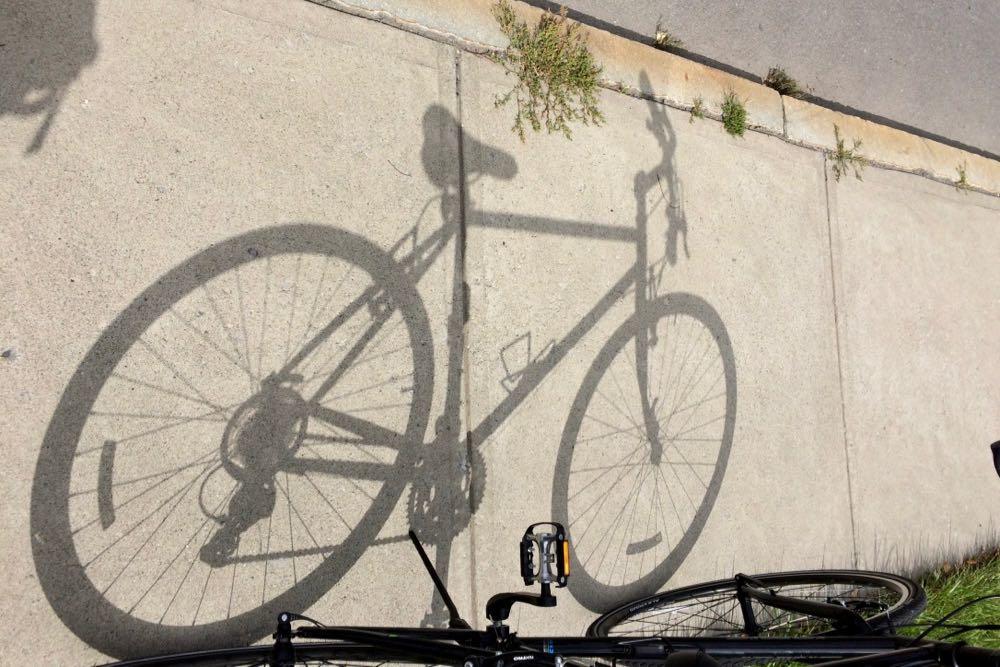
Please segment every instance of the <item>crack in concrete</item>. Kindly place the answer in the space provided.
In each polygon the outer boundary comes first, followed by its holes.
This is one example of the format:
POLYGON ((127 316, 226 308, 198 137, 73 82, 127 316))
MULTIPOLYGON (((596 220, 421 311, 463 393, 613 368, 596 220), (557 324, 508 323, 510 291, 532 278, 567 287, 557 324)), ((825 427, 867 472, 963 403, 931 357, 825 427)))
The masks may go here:
POLYGON ((846 421, 846 410, 840 332, 840 322, 837 286, 832 237, 832 220, 829 181, 828 157, 824 153, 823 160, 823 168, 830 268, 834 323, 834 332, 838 374, 838 384, 845 460, 845 464, 852 543, 852 567, 858 567, 857 529, 855 520, 854 501, 852 486, 848 433, 846 421))

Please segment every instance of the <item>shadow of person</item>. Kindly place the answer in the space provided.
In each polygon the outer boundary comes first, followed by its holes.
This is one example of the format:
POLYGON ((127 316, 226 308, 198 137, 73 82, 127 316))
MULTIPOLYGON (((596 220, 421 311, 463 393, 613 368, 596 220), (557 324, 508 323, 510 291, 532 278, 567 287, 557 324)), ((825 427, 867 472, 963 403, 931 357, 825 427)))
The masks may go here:
POLYGON ((99 48, 93 33, 95 0, 10 0, 0 5, 0 26, 6 26, 6 31, 0 32, 0 117, 8 114, 22 116, 42 115, 43 119, 24 154, 35 154, 44 143, 66 91, 85 66, 94 62, 99 48))

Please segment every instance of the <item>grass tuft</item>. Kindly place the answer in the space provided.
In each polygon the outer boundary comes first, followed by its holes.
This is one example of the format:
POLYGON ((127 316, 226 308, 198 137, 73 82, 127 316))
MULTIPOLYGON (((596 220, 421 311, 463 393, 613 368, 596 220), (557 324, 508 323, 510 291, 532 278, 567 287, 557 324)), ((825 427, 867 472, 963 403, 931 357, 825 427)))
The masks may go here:
POLYGON ((963 191, 969 191, 970 185, 967 179, 967 162, 957 166, 956 169, 959 177, 955 182, 956 189, 963 191))
POLYGON ((839 127, 835 124, 834 129, 836 144, 836 151, 827 151, 833 163, 832 167, 835 178, 838 182, 842 176, 852 170, 857 180, 862 180, 862 172, 868 165, 868 160, 858 152, 862 144, 861 140, 857 138, 853 139, 853 144, 851 148, 847 148, 844 140, 840 134, 839 127))
MULTIPOLYGON (((929 623, 939 619, 968 601, 991 594, 1000 594, 1000 550, 993 550, 957 563, 947 563, 918 579, 927 593, 928 605, 916 623, 929 623)), ((992 599, 969 607, 947 621, 967 625, 996 624, 1000 618, 1000 599, 992 599)), ((1000 648, 1000 632, 983 630, 962 634, 961 639, 972 645, 990 648, 1000 648)), ((918 626, 904 629, 901 634, 913 636, 921 633, 926 626, 918 626)), ((931 638, 942 638, 949 629, 932 630, 931 638)))
POLYGON ((654 47, 660 50, 668 51, 683 48, 684 42, 665 29, 659 21, 656 26, 653 43, 654 47))
POLYGON ((544 128, 550 133, 559 132, 571 139, 571 124, 575 122, 598 125, 604 120, 598 106, 598 79, 601 71, 588 48, 580 24, 568 21, 565 8, 558 14, 544 12, 534 28, 518 18, 508 0, 500 0, 492 8, 493 15, 509 42, 508 48, 493 56, 517 81, 511 90, 495 98, 495 105, 499 107, 513 101, 517 107, 512 130, 524 141, 527 127, 537 132, 544 128))
POLYGON ((743 136, 746 129, 746 123, 747 113, 744 103, 737 96, 734 91, 729 91, 724 94, 721 106, 722 114, 722 121, 727 132, 734 136, 743 136))
MULTIPOLYGON (((925 589, 928 605, 912 626, 897 629, 900 635, 914 637, 922 633, 930 623, 938 620, 967 602, 987 595, 1000 594, 1000 550, 994 547, 969 557, 960 558, 957 562, 945 562, 929 572, 912 577, 925 589)), ((970 625, 996 624, 1000 618, 1000 599, 992 599, 972 606, 955 615, 946 623, 970 625)), ((973 631, 948 639, 944 636, 955 628, 945 628, 932 631, 928 638, 949 641, 964 641, 971 645, 1000 650, 1000 630, 981 630, 973 631)), ((792 663, 775 661, 750 666, 755 667, 804 667, 803 663, 792 663)))
POLYGON ((703 97, 699 96, 693 100, 693 105, 690 111, 689 123, 693 123, 695 119, 703 119, 705 116, 704 102, 703 97))
POLYGON ((787 74, 783 68, 777 67, 771 67, 763 80, 763 84, 775 90, 781 95, 801 99, 806 95, 806 91, 801 88, 796 80, 787 74))

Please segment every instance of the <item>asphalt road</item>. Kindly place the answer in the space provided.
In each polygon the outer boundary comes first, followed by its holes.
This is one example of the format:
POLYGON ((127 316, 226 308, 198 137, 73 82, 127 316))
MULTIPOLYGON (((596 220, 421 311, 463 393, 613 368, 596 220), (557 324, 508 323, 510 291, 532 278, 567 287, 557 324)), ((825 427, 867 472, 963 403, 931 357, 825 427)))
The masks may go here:
MULTIPOLYGON (((1000 0, 766 0, 748 1, 632 0, 623 3, 604 0, 564 0, 569 8, 615 27, 651 38, 659 21, 682 41, 687 51, 757 76, 763 76, 771 66, 781 66, 816 96, 870 116, 1000 156, 1000 0)), ((532 4, 543 5, 545 0, 532 0, 532 4)))

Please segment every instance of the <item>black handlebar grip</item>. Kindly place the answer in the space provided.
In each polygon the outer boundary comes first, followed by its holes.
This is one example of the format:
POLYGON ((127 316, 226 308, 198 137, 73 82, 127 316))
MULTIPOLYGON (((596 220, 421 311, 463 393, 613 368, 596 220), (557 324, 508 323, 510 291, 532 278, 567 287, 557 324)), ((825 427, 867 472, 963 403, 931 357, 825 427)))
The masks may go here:
POLYGON ((955 648, 954 657, 954 662, 957 667, 1000 667, 1000 650, 989 649, 972 646, 959 646, 955 648))

